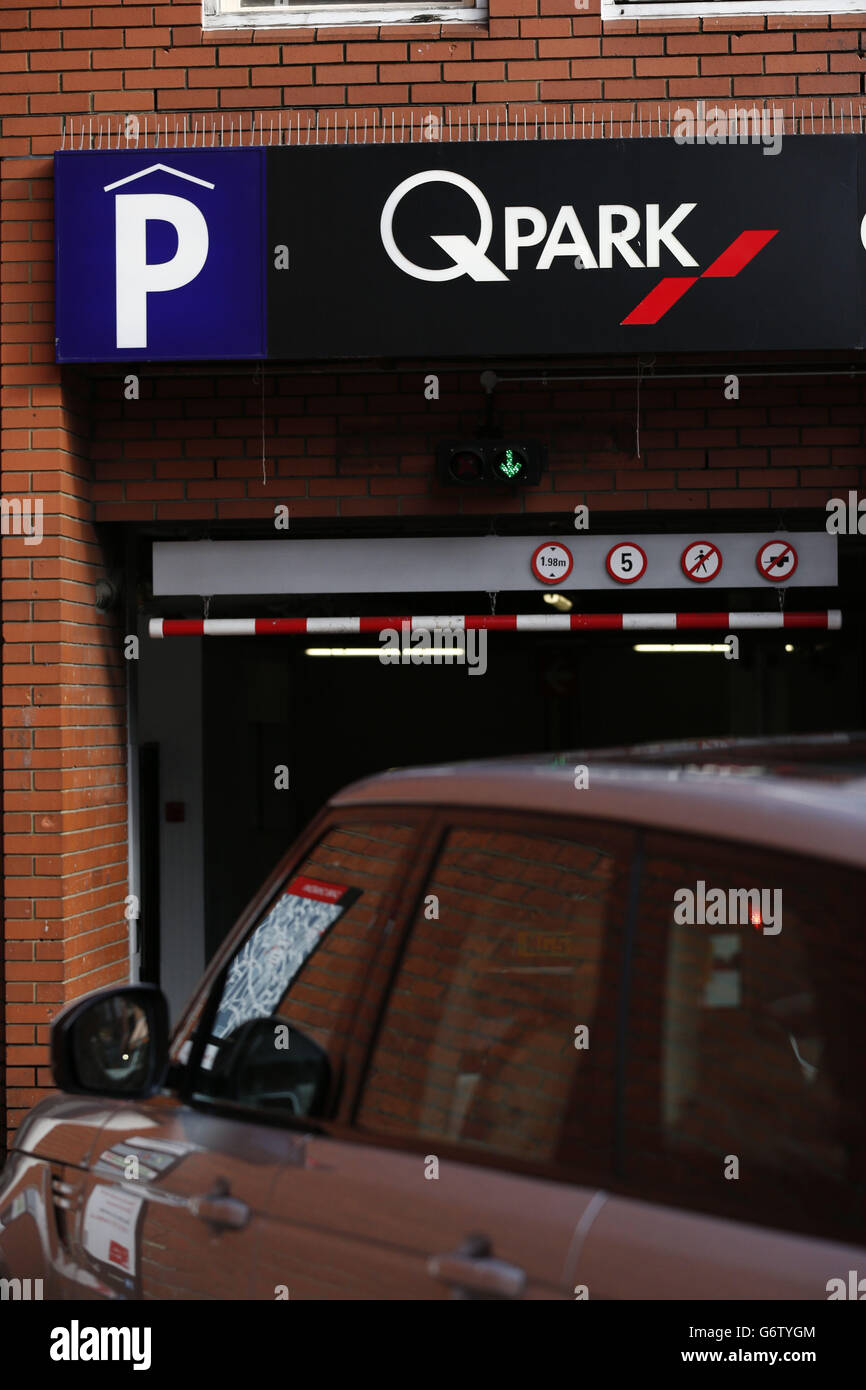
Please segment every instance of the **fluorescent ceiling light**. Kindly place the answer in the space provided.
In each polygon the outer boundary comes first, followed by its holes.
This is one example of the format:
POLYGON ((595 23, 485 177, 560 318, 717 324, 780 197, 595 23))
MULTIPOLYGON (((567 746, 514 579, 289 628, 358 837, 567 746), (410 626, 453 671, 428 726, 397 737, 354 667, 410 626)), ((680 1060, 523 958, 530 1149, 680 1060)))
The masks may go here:
MULTIPOLYGON (((404 651, 412 654, 413 664, 419 664, 419 659, 429 660, 436 658, 437 663, 443 659, 459 658, 465 656, 465 648, 408 647, 401 649, 385 646, 376 648, 333 648, 329 647, 305 649, 305 655, 312 657, 380 657, 386 653, 395 653, 399 656, 404 651)), ((392 660, 389 664, 403 664, 392 660)))
POLYGON ((305 655, 312 657, 326 657, 379 656, 384 648, 337 648, 323 647, 305 649, 305 655))
POLYGON ((683 643, 681 644, 639 644, 634 646, 633 651, 641 653, 724 653, 730 650, 728 644, 693 644, 683 643))

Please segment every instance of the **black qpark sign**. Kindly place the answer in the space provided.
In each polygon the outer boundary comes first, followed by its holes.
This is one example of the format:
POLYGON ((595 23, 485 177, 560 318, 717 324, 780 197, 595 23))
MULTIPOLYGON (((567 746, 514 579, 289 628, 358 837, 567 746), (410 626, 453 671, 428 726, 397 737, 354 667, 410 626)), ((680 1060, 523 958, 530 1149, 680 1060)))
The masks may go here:
POLYGON ((57 352, 59 361, 243 358, 283 359, 412 358, 860 348, 864 345, 864 137, 835 135, 701 146, 664 139, 454 142, 393 145, 66 153, 56 156, 57 352))
POLYGON ((864 346, 863 286, 865 252, 857 174, 865 142, 858 136, 791 136, 774 155, 762 145, 681 146, 672 139, 544 142, 271 151, 267 157, 268 241, 290 247, 290 269, 267 271, 268 355, 274 357, 448 356, 854 348, 864 346))

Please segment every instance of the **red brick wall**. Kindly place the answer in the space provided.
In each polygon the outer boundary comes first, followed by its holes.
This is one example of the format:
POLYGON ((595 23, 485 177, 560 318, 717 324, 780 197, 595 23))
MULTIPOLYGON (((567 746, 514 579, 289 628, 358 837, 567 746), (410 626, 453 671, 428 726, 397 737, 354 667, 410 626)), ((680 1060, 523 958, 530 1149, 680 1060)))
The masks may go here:
MULTIPOLYGON (((96 387, 91 450, 95 515, 101 521, 273 517, 275 503, 288 503, 292 517, 425 516, 490 512, 491 494, 437 485, 433 465, 435 442, 452 434, 473 436, 484 414, 479 368, 441 373, 439 401, 424 400, 424 372, 266 375, 264 405, 268 484, 262 486, 261 389, 248 368, 240 377, 141 380, 141 400, 123 400, 122 373, 96 387)), ((502 382, 495 394, 497 412, 506 431, 546 440, 551 464, 537 487, 495 498, 499 513, 571 512, 578 502, 603 511, 719 507, 816 506, 866 483, 863 400, 866 384, 856 379, 740 378, 740 400, 726 401, 722 373, 705 380, 641 382, 639 456, 637 452, 637 392, 634 382, 549 385, 502 382)))
POLYGON ((589 0, 592 13, 575 13, 574 0, 490 0, 489 24, 399 25, 201 31, 201 5, 120 3, 115 0, 46 0, 41 4, 6 4, 0 29, 2 153, 47 153, 54 149, 61 116, 77 115, 349 109, 368 114, 496 106, 576 105, 621 117, 640 112, 655 117, 658 103, 708 99, 775 99, 798 111, 825 110, 830 100, 852 102, 862 91, 861 29, 866 27, 866 14, 621 21, 601 25, 597 0, 589 0))
POLYGON ((2 550, 3 653, 3 733, 7 1107, 10 1130, 50 1083, 46 1046, 49 1021, 67 999, 125 976, 127 951, 123 901, 126 890, 126 846, 124 666, 119 629, 93 607, 93 582, 103 568, 91 506, 86 393, 73 377, 63 378, 52 364, 51 282, 45 259, 50 252, 50 186, 44 161, 7 162, 3 184, 2 495, 42 501, 44 538, 34 546, 20 536, 4 535, 2 550))

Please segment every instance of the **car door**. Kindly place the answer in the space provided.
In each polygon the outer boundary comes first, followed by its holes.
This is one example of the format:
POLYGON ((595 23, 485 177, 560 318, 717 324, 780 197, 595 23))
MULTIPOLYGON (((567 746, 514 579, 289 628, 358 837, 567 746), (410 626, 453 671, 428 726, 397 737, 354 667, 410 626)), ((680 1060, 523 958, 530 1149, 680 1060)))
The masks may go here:
POLYGON ((45 1299, 79 1298, 82 1283, 93 1287, 96 1281, 71 1258, 69 1244, 69 1218, 105 1117, 104 1106, 95 1111, 92 1101, 75 1096, 55 1095, 43 1099, 22 1121, 0 1183, 0 1274, 13 1270, 18 1277, 41 1280, 45 1299))
POLYGON ((866 1002, 866 951, 862 929, 864 875, 849 867, 742 845, 727 845, 689 836, 649 833, 646 838, 635 939, 629 952, 627 1065, 621 1138, 615 1155, 617 1192, 609 1195, 581 1249, 577 1278, 587 1285, 592 1298, 825 1299, 833 1278, 847 1280, 849 1269, 866 1274, 866 1152, 863 1013, 866 1002))
POLYGON ((303 1139, 286 1123, 295 1116, 284 1089, 272 1087, 273 1065, 262 1069, 269 1090, 257 1084, 254 1103, 242 1102, 225 1083, 238 1038, 249 1038, 249 1029, 273 1018, 277 1034, 285 995, 291 985, 310 1035, 327 1040, 335 1090, 343 1086, 343 1050, 369 961, 374 958, 385 920, 380 915, 392 883, 406 871, 415 827, 377 821, 375 811, 368 822, 334 823, 287 874, 277 876, 215 977, 219 1008, 193 1008, 187 1037, 175 1039, 173 1080, 181 1094, 164 1094, 143 1102, 99 1104, 102 1126, 87 1170, 68 1193, 80 1296, 237 1300, 254 1297, 256 1259, 275 1244, 271 1199, 276 1177, 303 1152, 303 1139), (310 983, 309 960, 316 960, 317 978, 310 983), (338 921, 343 928, 335 942, 331 930, 338 921))
POLYGON ((272 1209, 283 1236, 258 1265, 257 1288, 261 1297, 387 1299, 574 1297, 571 1276, 576 1249, 595 1213, 612 1153, 616 1000, 633 836, 613 826, 482 812, 441 820, 428 844, 429 868, 405 896, 389 988, 367 1043, 368 1058, 356 1094, 346 1095, 338 1115, 304 1140, 303 1153, 279 1175, 272 1209))
MULTIPOLYGON (((394 909, 401 890, 413 879, 416 843, 426 812, 365 808, 359 812, 341 811, 327 824, 313 847, 280 885, 255 925, 238 943, 217 978, 191 1032, 188 1060, 190 1112, 201 1127, 221 1125, 234 1136, 239 1156, 248 1158, 262 1131, 270 1136, 270 1154, 279 1156, 279 1173, 314 1170, 319 1163, 314 1142, 322 1115, 335 1114, 344 1095, 353 1093, 363 1055, 358 1039, 363 1035, 365 1000, 376 998, 394 949, 394 909), (328 1078, 320 1092, 315 1078, 308 1086, 305 1073, 326 1058, 328 1078), (318 1112, 315 1122, 303 1120, 311 1106, 318 1112)), ((268 1216, 256 1233, 254 1297, 290 1297, 293 1291, 287 1279, 293 1232, 286 1225, 279 1192, 270 1194, 268 1216)))
POLYGON ((252 1297, 255 1252, 269 1219, 269 1196, 287 1151, 284 1139, 267 1128, 197 1113, 172 1096, 162 1095, 140 1103, 110 1103, 89 1169, 68 1186, 67 1209, 75 1276, 65 1295, 74 1298, 213 1299, 242 1300, 252 1297))

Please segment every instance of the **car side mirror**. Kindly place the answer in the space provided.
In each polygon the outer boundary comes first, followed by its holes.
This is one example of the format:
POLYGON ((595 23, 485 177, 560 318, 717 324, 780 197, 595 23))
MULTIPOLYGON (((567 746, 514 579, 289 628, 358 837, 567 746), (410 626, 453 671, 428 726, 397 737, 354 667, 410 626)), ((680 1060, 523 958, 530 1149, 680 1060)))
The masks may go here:
POLYGON ((51 1032, 52 1071, 56 1085, 67 1093, 123 1097, 127 1099, 146 1098, 160 1088, 168 1066, 168 1006, 162 991, 152 983, 109 987, 74 1001, 54 1021, 51 1032))
POLYGON ((221 1041, 219 1052, 212 1069, 211 1095, 236 1103, 301 1116, 316 1115, 326 1099, 331 1084, 331 1068, 327 1053, 313 1040, 278 1017, 248 1020, 221 1041))

